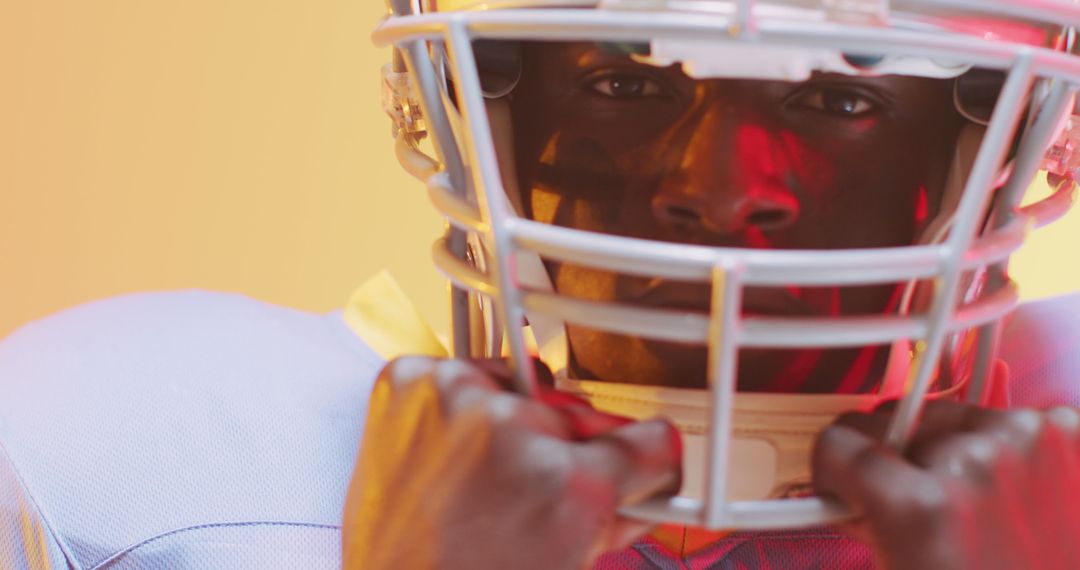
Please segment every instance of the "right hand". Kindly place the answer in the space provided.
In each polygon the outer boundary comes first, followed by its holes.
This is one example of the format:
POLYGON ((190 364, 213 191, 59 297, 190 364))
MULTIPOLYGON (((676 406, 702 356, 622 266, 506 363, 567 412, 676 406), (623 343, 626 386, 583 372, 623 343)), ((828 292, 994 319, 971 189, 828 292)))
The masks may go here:
MULTIPOLYGON (((634 422, 597 412, 583 402, 544 387, 537 401, 510 392, 511 371, 503 361, 469 361, 406 357, 388 364, 378 378, 371 398, 364 437, 345 506, 343 530, 344 568, 371 570, 393 569, 576 569, 587 567, 603 551, 625 547, 650 529, 648 524, 618 516, 617 508, 665 491, 677 491, 681 457, 677 432, 665 421, 634 422)), ((539 371, 550 383, 550 373, 544 368, 539 371)))

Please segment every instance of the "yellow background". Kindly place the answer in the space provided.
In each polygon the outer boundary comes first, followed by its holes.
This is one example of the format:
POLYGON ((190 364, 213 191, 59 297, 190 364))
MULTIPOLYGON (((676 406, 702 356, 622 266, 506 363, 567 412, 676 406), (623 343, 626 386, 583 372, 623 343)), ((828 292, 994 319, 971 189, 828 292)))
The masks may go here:
MULTIPOLYGON (((314 3, 276 0, 193 0, 181 2, 7 0, 0 10, 0 338, 24 322, 82 302, 124 292, 195 287, 241 292, 275 303, 319 311, 341 306, 354 286, 383 267, 389 269, 440 331, 446 328, 445 285, 428 261, 430 244, 442 229, 420 186, 400 171, 393 158, 388 123, 380 109, 378 71, 388 55, 370 45, 368 34, 384 11, 382 0, 332 0, 314 3)), ((1080 212, 1069 221, 1040 234, 1015 265, 1027 298, 1080 289, 1080 212)))

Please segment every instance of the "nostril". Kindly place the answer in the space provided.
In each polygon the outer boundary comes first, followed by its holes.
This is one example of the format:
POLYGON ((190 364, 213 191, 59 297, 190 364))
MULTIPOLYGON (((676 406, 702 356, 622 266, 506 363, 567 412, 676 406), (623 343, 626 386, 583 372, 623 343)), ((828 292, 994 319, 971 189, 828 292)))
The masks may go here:
POLYGON ((767 228, 785 224, 790 220, 791 214, 788 210, 782 209, 767 209, 756 211, 750 214, 746 220, 748 225, 767 228))
POLYGON ((700 221, 700 214, 695 209, 685 206, 669 205, 665 207, 665 213, 671 222, 683 224, 691 224, 700 221))

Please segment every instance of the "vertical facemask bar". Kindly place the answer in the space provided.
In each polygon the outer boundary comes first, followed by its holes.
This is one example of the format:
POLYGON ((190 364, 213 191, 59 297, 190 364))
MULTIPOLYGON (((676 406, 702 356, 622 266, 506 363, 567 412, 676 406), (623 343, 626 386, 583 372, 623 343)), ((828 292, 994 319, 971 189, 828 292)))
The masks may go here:
MULTIPOLYGON (((1013 220, 1031 180, 1036 176, 1043 162, 1045 151, 1052 144, 1061 116, 1069 111, 1077 88, 1057 79, 1040 107, 1031 125, 1022 136, 1010 178, 1005 186, 996 193, 988 231, 999 231, 1013 220)), ((1000 326, 995 322, 980 327, 975 364, 968 393, 968 402, 975 404, 985 404, 993 357, 996 352, 1000 326)), ((1008 283, 1007 261, 990 266, 984 295, 992 294, 1008 283)))
POLYGON ((502 186, 494 144, 484 101, 481 94, 479 75, 467 27, 463 22, 454 22, 448 27, 446 41, 450 63, 455 77, 455 88, 463 119, 467 151, 472 166, 470 170, 478 204, 483 219, 489 222, 489 237, 494 261, 488 269, 493 281, 498 284, 499 296, 493 299, 497 316, 504 325, 510 348, 511 364, 515 371, 516 389, 523 395, 534 396, 536 392, 535 371, 526 348, 522 325, 525 316, 521 301, 521 293, 516 285, 512 259, 514 246, 510 233, 511 220, 504 201, 499 200, 502 186))
POLYGON ((1078 87, 1056 79, 1055 84, 1038 110, 1037 115, 1031 126, 1023 135, 1017 153, 1017 157, 1010 179, 998 194, 991 222, 992 229, 999 229, 1009 223, 1014 218, 1026 192, 1030 181, 1035 177, 1045 158, 1045 149, 1049 148, 1057 134, 1056 130, 1063 115, 1069 111, 1078 87))
MULTIPOLYGON (((395 72, 410 70, 420 94, 420 107, 427 124, 435 152, 447 173, 455 192, 464 198, 467 188, 462 160, 457 148, 445 109, 440 100, 440 91, 431 66, 424 64, 429 60, 424 56, 425 42, 414 41, 394 48, 392 64, 395 72)), ((453 355, 460 358, 469 356, 469 340, 470 322, 468 290, 452 284, 450 297, 453 346, 453 355)), ((465 231, 448 224, 447 244, 451 252, 460 259, 465 260, 467 253, 467 235, 465 231)), ((390 12, 399 17, 413 14, 413 4, 407 0, 391 0, 389 4, 390 12)))
MULTIPOLYGON (((1000 336, 1000 328, 997 321, 981 326, 977 330, 975 361, 967 391, 966 400, 970 403, 976 405, 985 405, 989 399, 988 390, 990 386, 989 380, 992 373, 993 358, 997 351, 1000 336)), ((987 286, 988 290, 996 290, 1005 284, 1007 277, 1001 265, 991 266, 987 286)))
POLYGON ((946 254, 949 258, 945 271, 935 281, 934 298, 927 316, 929 326, 927 336, 916 343, 912 369, 913 376, 886 433, 885 442, 895 449, 903 449, 913 434, 935 369, 941 358, 944 343, 958 300, 958 290, 962 275, 961 262, 975 237, 997 174, 1003 162, 1023 109, 1023 104, 1033 82, 1032 55, 1029 50, 1022 50, 1018 56, 1007 78, 993 113, 982 145, 977 155, 958 207, 953 227, 944 245, 946 254))
MULTIPOLYGON (((442 104, 438 79, 425 54, 425 42, 413 41, 400 48, 404 61, 415 79, 421 96, 420 100, 421 108, 433 140, 433 146, 450 179, 452 190, 461 197, 465 198, 468 186, 461 155, 457 147, 449 119, 442 104)), ((450 297, 453 346, 453 356, 461 358, 470 356, 470 333, 469 294, 468 290, 452 284, 450 297)), ((467 257, 467 235, 465 231, 450 225, 448 229, 447 244, 452 254, 464 261, 467 257)))
POLYGON ((705 504, 702 523, 711 528, 716 528, 728 518, 727 483, 731 449, 733 404, 735 398, 738 351, 738 324, 742 300, 742 286, 740 278, 740 268, 730 263, 720 262, 712 268, 711 307, 709 330, 708 376, 711 396, 709 426, 712 444, 707 448, 705 504))
POLYGON ((757 26, 753 13, 756 0, 736 0, 736 8, 735 23, 730 33, 736 37, 752 34, 756 31, 757 26))

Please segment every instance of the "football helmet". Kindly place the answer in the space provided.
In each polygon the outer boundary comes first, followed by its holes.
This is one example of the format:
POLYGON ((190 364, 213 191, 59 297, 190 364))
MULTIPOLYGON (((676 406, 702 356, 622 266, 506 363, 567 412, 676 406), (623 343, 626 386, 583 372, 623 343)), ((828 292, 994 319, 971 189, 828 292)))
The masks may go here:
MULTIPOLYGON (((1080 70, 1074 29, 1080 25, 1080 5, 1059 0, 392 0, 388 16, 373 33, 376 44, 395 48, 383 75, 384 108, 393 119, 397 156, 407 171, 426 183, 430 199, 450 225, 433 249, 436 265, 452 280, 453 351, 460 358, 510 354, 522 394, 535 393, 534 349, 555 370, 558 387, 582 396, 602 410, 638 418, 661 414, 671 418, 685 439, 684 481, 680 494, 624 507, 626 513, 646 519, 715 528, 779 528, 823 524, 850 515, 841 506, 808 493, 810 449, 817 433, 845 411, 868 409, 887 397, 900 400, 886 435, 887 444, 901 449, 912 435, 927 397, 985 402, 1001 320, 1017 303, 1017 289, 1006 273, 1008 260, 1030 230, 1061 217, 1073 200, 1080 125, 1074 117, 1080 70), (586 45, 643 69, 675 73, 696 94, 719 81, 794 86, 818 77, 913 77, 944 84, 960 122, 928 217, 925 196, 913 202, 924 218, 916 236, 902 243, 861 243, 840 247, 811 243, 766 247, 583 227, 554 220, 521 184, 520 143, 513 130, 530 109, 508 110, 507 101, 523 96, 528 45, 586 45), (573 326, 674 345, 703 347, 706 384, 700 390, 575 378, 566 333, 573 326), (872 391, 837 394, 773 393, 741 389, 739 359, 747 350, 791 351, 884 345, 887 357, 872 391), (630 303, 565 294, 552 284, 552 266, 568 264, 652 283, 677 283, 707 291, 705 307, 630 303), (877 314, 747 311, 754 289, 885 287, 896 293, 877 314), (1024 196, 1039 170, 1046 171, 1052 192, 1034 202, 1024 196)), ((645 79, 609 75, 588 83, 595 99, 645 98, 657 88, 645 79)), ((682 132, 684 142, 652 143, 654 161, 706 129, 704 114, 682 111, 660 130, 682 132)), ((801 105, 857 117, 860 100, 822 91, 799 99, 801 105)), ((574 185, 611 184, 583 147, 574 185)), ((784 225, 800 208, 797 200, 759 211, 755 223, 784 225)), ((739 135, 766 141, 735 160, 767 160, 778 144, 750 130, 739 135)), ((674 225, 701 222, 677 204, 662 206, 674 225)), ((606 111, 586 108, 574 117, 594 117, 606 111)), ((653 120, 652 113, 640 113, 641 125, 653 120)))

